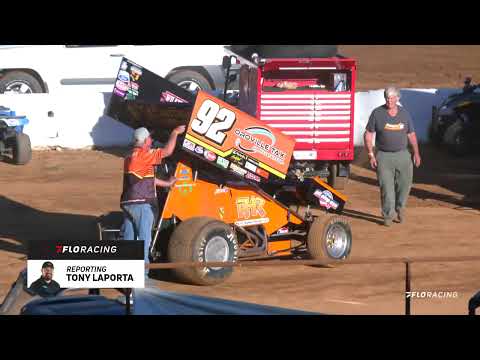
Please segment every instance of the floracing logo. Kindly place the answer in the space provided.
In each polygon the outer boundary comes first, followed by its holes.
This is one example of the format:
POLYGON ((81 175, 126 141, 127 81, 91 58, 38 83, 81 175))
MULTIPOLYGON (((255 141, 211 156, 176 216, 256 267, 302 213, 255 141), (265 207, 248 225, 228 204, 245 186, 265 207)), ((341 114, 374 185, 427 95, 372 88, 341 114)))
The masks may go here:
POLYGON ((406 298, 413 298, 424 299, 439 298, 443 299, 447 298, 458 298, 458 292, 454 291, 409 291, 411 292, 406 292, 406 298))
POLYGON ((275 147, 276 142, 276 138, 271 131, 263 127, 253 126, 254 127, 249 127, 243 130, 235 129, 235 134, 237 137, 235 144, 238 148, 247 153, 259 153, 281 164, 285 162, 286 153, 275 147))
POLYGON ((241 197, 237 198, 236 202, 238 218, 243 219, 249 219, 253 217, 263 217, 266 215, 266 211, 264 209, 265 200, 259 197, 253 196, 241 197))
POLYGON ((320 206, 324 207, 327 209, 333 208, 334 210, 338 208, 339 203, 333 200, 333 195, 330 191, 326 190, 322 192, 318 190, 314 192, 314 196, 316 196, 319 200, 320 206))
POLYGON ((165 91, 161 93, 161 95, 160 102, 177 103, 188 103, 187 101, 168 91, 165 91))
POLYGON ((56 253, 59 254, 101 254, 110 253, 112 254, 117 252, 117 246, 99 246, 101 245, 95 246, 79 246, 59 245, 55 245, 56 253))

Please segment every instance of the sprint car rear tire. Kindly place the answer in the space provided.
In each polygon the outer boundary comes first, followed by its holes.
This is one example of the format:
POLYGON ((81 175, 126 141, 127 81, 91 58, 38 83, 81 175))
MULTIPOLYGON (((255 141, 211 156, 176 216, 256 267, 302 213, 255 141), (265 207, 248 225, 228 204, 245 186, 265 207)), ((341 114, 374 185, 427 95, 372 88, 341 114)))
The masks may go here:
POLYGON ((179 70, 172 75, 168 77, 168 80, 189 91, 194 93, 198 89, 206 91, 209 91, 213 89, 212 85, 210 83, 207 78, 198 72, 191 70, 179 70))
MULTIPOLYGON (((184 220, 174 231, 169 241, 167 255, 169 262, 236 262, 238 258, 239 247, 235 233, 229 225, 215 219, 207 217, 198 217, 184 220)), ((173 273, 180 281, 196 285, 215 285, 224 282, 233 272, 233 267, 216 268, 218 267, 199 267, 183 267, 181 268, 173 269, 173 273)))
POLYGON ((14 138, 12 138, 12 148, 13 162, 18 165, 22 165, 26 164, 31 160, 32 154, 31 148, 31 144, 29 136, 23 133, 18 133, 20 134, 16 134, 14 138))
POLYGON ((307 248, 310 256, 314 259, 319 260, 340 261, 345 259, 349 256, 352 246, 352 232, 349 224, 346 218, 342 216, 330 214, 325 214, 315 219, 310 228, 307 238, 307 248))

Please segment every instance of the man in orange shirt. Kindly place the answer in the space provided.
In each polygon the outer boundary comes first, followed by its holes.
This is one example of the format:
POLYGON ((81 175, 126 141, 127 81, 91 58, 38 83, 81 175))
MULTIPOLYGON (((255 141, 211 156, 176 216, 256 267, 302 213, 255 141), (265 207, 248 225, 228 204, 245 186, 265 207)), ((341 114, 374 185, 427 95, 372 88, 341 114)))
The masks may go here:
MULTIPOLYGON (((175 148, 177 137, 185 131, 185 126, 178 126, 172 132, 164 149, 151 149, 152 139, 148 130, 143 127, 136 129, 134 133, 134 147, 132 153, 124 159, 124 168, 123 191, 121 197, 121 207, 130 214, 136 226, 138 239, 144 241, 144 251, 145 263, 149 264, 149 250, 154 219, 154 214, 152 206, 156 206, 157 198, 156 187, 170 187, 175 183, 177 179, 173 177, 166 181, 155 178, 155 173, 154 166, 159 165, 163 159, 171 155, 175 148)), ((134 231, 131 219, 126 215, 124 219, 123 236, 124 240, 130 240, 134 239, 134 231)), ((146 278, 148 273, 147 269, 146 278)))

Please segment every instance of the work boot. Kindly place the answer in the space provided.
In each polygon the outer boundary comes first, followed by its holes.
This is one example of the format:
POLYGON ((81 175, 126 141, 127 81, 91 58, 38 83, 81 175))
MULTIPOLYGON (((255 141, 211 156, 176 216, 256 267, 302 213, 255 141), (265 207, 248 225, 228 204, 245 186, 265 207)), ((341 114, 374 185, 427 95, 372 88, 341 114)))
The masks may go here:
POLYGON ((399 209, 397 212, 397 219, 398 223, 403 223, 405 219, 405 213, 404 209, 399 209))
POLYGON ((392 224, 392 219, 386 218, 384 220, 384 226, 390 227, 392 224))

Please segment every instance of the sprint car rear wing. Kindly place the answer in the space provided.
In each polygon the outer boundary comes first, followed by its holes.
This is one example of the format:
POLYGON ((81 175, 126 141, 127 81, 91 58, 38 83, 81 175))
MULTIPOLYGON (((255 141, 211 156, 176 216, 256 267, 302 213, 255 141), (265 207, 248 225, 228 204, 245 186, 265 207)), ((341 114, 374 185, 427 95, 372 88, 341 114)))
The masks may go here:
POLYGON ((294 140, 244 112, 203 91, 193 94, 133 62, 123 57, 107 111, 107 115, 133 128, 144 126, 150 130, 156 140, 165 141, 173 128, 180 125, 187 125, 187 131, 180 148, 191 155, 245 180, 260 183, 265 182, 271 177, 285 179, 293 153, 294 140))

